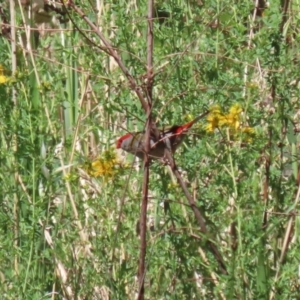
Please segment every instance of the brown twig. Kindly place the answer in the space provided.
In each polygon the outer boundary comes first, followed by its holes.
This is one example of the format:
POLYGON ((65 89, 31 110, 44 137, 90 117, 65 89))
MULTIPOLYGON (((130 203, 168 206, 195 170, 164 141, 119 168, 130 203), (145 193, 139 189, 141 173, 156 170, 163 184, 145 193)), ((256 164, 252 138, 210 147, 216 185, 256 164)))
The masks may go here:
POLYGON ((212 253, 219 264, 221 272, 225 274, 228 274, 226 268, 223 258, 214 242, 209 238, 209 234, 208 230, 206 226, 206 222, 205 218, 202 213, 201 213, 189 191, 177 168, 174 160, 170 152, 166 146, 165 153, 167 159, 168 159, 171 169, 182 189, 187 199, 194 214, 201 231, 206 238, 206 243, 209 249, 212 253))
POLYGON ((95 34, 97 34, 100 39, 105 46, 109 55, 111 55, 115 60, 122 71, 127 78, 130 83, 132 89, 134 90, 138 97, 145 112, 149 111, 148 110, 148 106, 146 101, 145 100, 142 92, 141 89, 122 61, 119 55, 118 54, 109 42, 99 30, 97 26, 89 19, 79 7, 74 4, 72 0, 70 0, 69 2, 68 0, 68 5, 92 28, 95 34))
POLYGON ((138 270, 138 277, 139 287, 137 300, 144 300, 144 281, 145 277, 146 265, 145 261, 146 257, 146 252, 147 244, 146 240, 147 224, 147 214, 148 198, 148 194, 150 167, 150 159, 149 155, 150 149, 150 142, 151 126, 152 122, 151 117, 151 98, 148 98, 148 104, 149 106, 147 115, 148 115, 146 126, 145 137, 144 168, 143 181, 142 200, 140 218, 140 254, 138 270))
POLYGON ((150 159, 148 154, 150 151, 150 142, 151 122, 151 118, 149 115, 146 126, 145 141, 144 165, 143 188, 143 195, 141 207, 140 220, 140 254, 138 270, 138 277, 139 287, 137 300, 144 300, 144 290, 145 268, 146 250, 147 244, 146 240, 147 224, 147 215, 148 197, 149 175, 150 159))
POLYGON ((145 138, 144 170, 143 185, 143 196, 141 208, 140 221, 140 255, 138 271, 139 290, 137 300, 144 300, 144 282, 146 269, 145 266, 147 244, 146 240, 147 224, 147 217, 148 195, 149 178, 150 158, 148 154, 150 151, 150 137, 153 127, 151 114, 152 110, 152 104, 153 100, 152 96, 153 82, 153 12, 154 0, 148 0, 148 22, 147 45, 147 84, 146 88, 147 106, 147 120, 145 138))

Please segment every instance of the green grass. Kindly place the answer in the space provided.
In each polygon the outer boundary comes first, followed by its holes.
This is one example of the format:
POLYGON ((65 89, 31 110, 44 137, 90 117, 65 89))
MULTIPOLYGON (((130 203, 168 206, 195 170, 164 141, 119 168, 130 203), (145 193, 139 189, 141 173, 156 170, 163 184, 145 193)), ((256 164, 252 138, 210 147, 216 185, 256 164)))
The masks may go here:
MULTIPOLYGON (((262 17, 253 17, 253 4, 225 1, 197 1, 157 1, 154 25, 154 60, 153 115, 161 127, 184 122, 217 104, 225 114, 237 103, 243 110, 238 128, 250 127, 256 129, 251 141, 245 141, 240 133, 234 136, 226 127, 209 134, 205 131, 206 119, 196 124, 175 156, 176 164, 197 206, 206 218, 208 234, 201 232, 183 191, 169 167, 154 161, 150 168, 149 201, 147 216, 147 245, 145 287, 145 299, 298 299, 299 280, 298 276, 299 246, 298 233, 299 171, 299 77, 298 54, 299 1, 291 2, 285 20, 280 1, 272 1, 262 17), (212 241, 222 256, 229 274, 223 274, 214 255, 209 249, 208 240, 212 241)), ((2 21, 5 16, 12 26, 16 26, 16 43, 5 35, 0 36, 0 63, 7 82, 0 81, 0 235, 0 291, 3 299, 134 299, 138 291, 137 273, 140 253, 140 238, 137 233, 142 196, 143 176, 142 162, 133 161, 132 155, 118 152, 116 158, 118 162, 109 175, 94 178, 88 170, 97 157, 104 157, 104 162, 110 161, 116 138, 128 132, 145 129, 146 115, 135 92, 115 60, 97 46, 103 46, 98 36, 80 16, 69 7, 65 23, 58 23, 53 31, 40 32, 39 43, 34 47, 32 33, 26 36, 24 24, 37 28, 36 19, 28 20, 22 19, 27 13, 23 8, 17 8, 15 18, 10 19, 9 2, 3 6, 2 21)), ((147 70, 147 2, 107 1, 102 7, 97 1, 91 6, 86 0, 80 7, 115 48, 121 59, 143 92, 147 70)), ((103 162, 102 168, 107 171, 111 167, 103 162)))

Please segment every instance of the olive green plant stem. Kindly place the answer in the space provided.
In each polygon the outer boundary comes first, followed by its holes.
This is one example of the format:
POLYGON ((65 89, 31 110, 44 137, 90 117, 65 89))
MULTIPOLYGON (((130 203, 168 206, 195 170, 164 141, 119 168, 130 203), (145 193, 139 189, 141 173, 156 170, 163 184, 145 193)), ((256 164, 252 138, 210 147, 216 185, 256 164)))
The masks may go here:
MULTIPOLYGON (((221 33, 219 28, 218 27, 216 33, 215 50, 215 66, 213 66, 217 69, 218 69, 219 53, 219 46, 221 33)), ((217 2, 216 6, 217 12, 218 17, 220 14, 220 2, 219 0, 215 1, 217 2)))
MULTIPOLYGON (((11 56, 12 68, 12 72, 14 75, 17 69, 17 60, 16 53, 17 49, 16 42, 16 33, 15 18, 16 20, 15 13, 15 1, 11 0, 10 1, 10 20, 11 24, 10 28, 11 32, 11 56)), ((16 90, 13 86, 12 89, 12 100, 15 106, 17 105, 16 94, 16 90)))
MULTIPOLYGON (((15 13, 15 1, 10 0, 9 5, 10 3, 10 12, 11 46, 12 70, 13 75, 15 73, 17 68, 16 49, 16 29, 15 18, 16 20, 15 13)), ((14 204, 13 208, 14 224, 14 239, 13 246, 15 249, 15 253, 18 253, 17 249, 19 240, 19 201, 18 197, 17 192, 14 192, 14 204)), ((18 102, 17 104, 16 89, 12 86, 12 100, 14 108, 13 110, 13 114, 16 123, 18 113, 17 108, 18 102)), ((12 149, 16 155, 17 152, 17 136, 15 132, 12 139, 12 149)), ((17 276, 19 273, 18 260, 18 256, 19 255, 15 254, 14 259, 14 271, 17 276)), ((18 175, 18 170, 15 171, 14 178, 14 182, 16 186, 15 190, 17 190, 19 174, 18 175)), ((14 155, 14 164, 17 169, 17 167, 17 159, 14 155)), ((14 130, 16 133, 16 124, 14 130)))
MULTIPOLYGON (((68 194, 75 220, 76 225, 77 225, 80 237, 85 247, 86 254, 91 254, 89 250, 88 244, 88 239, 86 234, 83 229, 83 227, 79 218, 79 214, 78 214, 74 198, 70 185, 68 181, 66 181, 67 194, 68 194)), ((57 136, 56 131, 50 117, 50 113, 45 100, 45 95, 41 95, 42 103, 50 129, 51 134, 55 137, 57 136)), ((41 86, 41 83, 38 72, 30 43, 27 43, 29 48, 28 50, 32 65, 35 74, 35 78, 37 82, 37 86, 41 86)), ((61 167, 63 171, 64 176, 66 177, 67 173, 66 169, 61 152, 58 156, 60 161, 61 167)), ((30 41, 30 26, 28 25, 25 30, 27 40, 30 41)), ((25 24, 26 18, 22 6, 20 4, 22 17, 25 24)))
MULTIPOLYGON (((252 18, 250 22, 250 28, 248 40, 247 46, 250 51, 252 45, 252 41, 254 37, 254 23, 256 18, 258 6, 259 4, 259 0, 256 0, 255 3, 255 9, 254 7, 252 18)), ((244 79, 243 77, 244 82, 243 95, 245 98, 247 89, 248 71, 248 62, 245 63, 244 74, 244 79)))
MULTIPOLYGON (((37 69, 31 45, 30 41, 31 29, 30 25, 25 25, 25 31, 28 47, 26 50, 29 54, 33 70, 34 70, 35 77, 36 83, 37 81, 37 86, 41 87, 41 83, 37 69)), ((48 124, 50 128, 51 134, 56 137, 56 132, 50 117, 50 113, 45 101, 45 96, 41 94, 42 103, 47 118, 48 124)), ((27 19, 24 13, 24 10, 19 0, 20 11, 21 13, 24 24, 26 24, 27 19)))
MULTIPOLYGON (((88 236, 85 231, 80 219, 75 200, 75 197, 70 186, 70 182, 66 180, 65 184, 67 191, 68 199, 71 205, 72 210, 73 214, 80 238, 81 239, 85 254, 89 256, 92 256, 89 246, 90 244, 88 240, 88 236)), ((82 118, 82 113, 80 110, 77 120, 75 132, 73 137, 73 141, 69 163, 68 165, 65 165, 64 160, 62 153, 59 153, 58 156, 63 174, 65 179, 70 170, 70 168, 73 164, 72 163, 74 158, 75 148, 79 130, 80 123, 82 118)), ((86 95, 87 86, 88 88, 89 77, 87 77, 85 82, 83 91, 82 96, 80 100, 79 107, 81 111, 81 109, 86 95)), ((62 211, 62 215, 64 214, 65 204, 66 199, 64 202, 62 211)))
MULTIPOLYGON (((292 214, 288 223, 284 239, 284 242, 279 259, 276 262, 276 274, 274 280, 272 284, 271 290, 269 298, 270 300, 274 299, 277 291, 277 283, 281 273, 281 268, 283 261, 285 255, 287 250, 290 238, 292 234, 292 226, 294 218, 294 214, 292 214)), ((281 1, 281 6, 282 12, 280 25, 278 29, 278 35, 276 43, 276 51, 274 52, 274 56, 277 60, 283 52, 284 54, 283 48, 281 48, 282 38, 284 29, 287 19, 287 13, 289 5, 289 0, 284 0, 286 1, 281 1)), ((274 128, 270 125, 268 129, 269 142, 266 147, 269 151, 269 155, 265 159, 266 178, 268 179, 268 183, 270 184, 271 165, 272 161, 271 162, 273 147, 273 143, 272 143, 274 135, 273 132, 274 128)), ((270 91, 273 104, 274 105, 278 104, 278 99, 280 99, 280 88, 278 84, 277 78, 273 78, 271 82, 271 86, 270 91)), ((269 199, 268 194, 268 185, 265 185, 264 194, 265 201, 267 205, 269 199)), ((263 228, 267 227, 267 212, 264 213, 264 219, 263 228)), ((297 193, 295 202, 293 206, 296 207, 297 202, 298 203, 300 187, 298 187, 298 191, 297 193)), ((284 131, 284 122, 282 122, 282 134, 284 131)), ((283 158, 283 153, 281 148, 281 163, 283 158)), ((274 65, 279 71, 277 64, 274 65)), ((279 205, 277 205, 276 210, 278 210, 279 205)))
MULTIPOLYGON (((232 201, 230 198, 230 209, 233 219, 234 217, 234 212, 236 209, 236 214, 238 219, 237 221, 238 233, 239 239, 238 237, 239 251, 241 251, 242 244, 241 229, 241 217, 239 205, 236 204, 236 200, 238 196, 238 191, 236 182, 236 178, 234 168, 234 162, 233 162, 231 150, 230 145, 230 132, 227 128, 226 133, 228 144, 230 146, 226 146, 226 151, 227 149, 229 159, 230 169, 225 168, 228 173, 231 177, 234 190, 234 193, 232 197, 232 201)), ((235 226, 235 222, 234 218, 230 226, 235 226)))
MULTIPOLYGON (((79 235, 83 244, 82 244, 84 249, 84 253, 89 256, 93 256, 90 250, 90 244, 88 240, 88 237, 84 229, 80 220, 78 211, 76 205, 74 196, 69 182, 65 180, 65 184, 67 191, 67 192, 72 209, 75 224, 77 225, 79 235)), ((69 169, 69 166, 65 166, 64 163, 63 158, 61 154, 59 154, 59 158, 64 177, 66 178, 68 173, 67 174, 67 169, 69 169)))
POLYGON ((79 102, 79 111, 78 118, 77 118, 75 130, 73 138, 73 142, 71 152, 69 163, 70 167, 73 162, 74 155, 75 153, 76 143, 81 122, 83 113, 82 112, 82 108, 84 101, 86 97, 86 94, 89 82, 89 77, 88 75, 86 79, 85 77, 84 87, 81 98, 79 102))
MULTIPOLYGON (((209 265, 209 262, 207 256, 201 247, 199 247, 198 250, 201 257, 204 263, 207 263, 205 264, 209 265)), ((219 280, 218 277, 217 277, 215 272, 212 271, 210 272, 212 281, 216 286, 219 284, 219 280)), ((223 291, 221 290, 219 291, 220 299, 226 300, 226 298, 223 291)))
POLYGON ((208 230, 206 226, 206 221, 203 215, 200 211, 195 202, 178 170, 174 160, 169 150, 166 147, 165 152, 165 154, 171 168, 171 169, 183 191, 187 199, 194 214, 201 231, 206 239, 206 243, 210 251, 211 251, 218 263, 221 271, 224 274, 228 274, 225 263, 220 252, 214 242, 209 238, 209 234, 208 230))
POLYGON ((242 218, 240 207, 239 203, 235 203, 238 197, 238 192, 235 173, 235 168, 234 161, 232 157, 230 134, 229 128, 226 131, 227 142, 225 147, 228 154, 230 168, 228 169, 225 165, 225 171, 229 174, 232 179, 232 183, 234 192, 229 198, 229 212, 231 221, 230 226, 230 234, 232 253, 231 262, 231 266, 233 271, 231 274, 232 278, 234 278, 234 272, 236 272, 235 266, 236 260, 236 248, 242 256, 242 252, 243 254, 242 247, 242 241, 243 239, 241 234, 242 230, 241 228, 242 218))
MULTIPOLYGON (((271 289, 271 291, 269 299, 271 300, 275 299, 275 290, 276 292, 275 286, 279 278, 281 273, 281 269, 285 255, 286 255, 288 247, 292 239, 292 233, 294 229, 293 223, 295 222, 296 213, 292 213, 289 218, 288 224, 287 224, 284 238, 280 256, 276 267, 276 273, 275 278, 273 284, 273 289, 271 289)), ((298 185, 296 196, 294 201, 293 208, 294 209, 296 208, 300 201, 300 185, 298 185)))
POLYGON ((147 42, 147 94, 148 104, 152 105, 152 99, 153 79, 153 18, 154 2, 153 0, 149 0, 148 3, 148 21, 147 42))
MULTIPOLYGON (((88 236, 85 232, 81 222, 80 223, 79 214, 76 205, 75 200, 73 196, 69 182, 66 182, 66 185, 74 217, 78 227, 80 236, 82 241, 84 242, 85 249, 86 255, 87 253, 90 257, 92 254, 89 248, 88 236)), ((79 130, 80 124, 82 117, 82 106, 84 102, 85 96, 86 98, 86 92, 88 87, 89 79, 89 75, 85 80, 84 87, 81 98, 79 104, 79 113, 78 118, 76 123, 75 132, 73 138, 73 142, 70 156, 68 172, 69 172, 70 169, 73 163, 74 156, 76 145, 79 130)), ((63 164, 63 159, 60 155, 60 159, 62 166, 63 164)), ((67 170, 64 170, 65 177, 67 174, 67 170)))
POLYGON ((290 1, 291 0, 283 0, 285 1, 281 1, 282 5, 282 20, 280 26, 280 32, 283 33, 284 29, 284 27, 288 19, 288 12, 290 1))

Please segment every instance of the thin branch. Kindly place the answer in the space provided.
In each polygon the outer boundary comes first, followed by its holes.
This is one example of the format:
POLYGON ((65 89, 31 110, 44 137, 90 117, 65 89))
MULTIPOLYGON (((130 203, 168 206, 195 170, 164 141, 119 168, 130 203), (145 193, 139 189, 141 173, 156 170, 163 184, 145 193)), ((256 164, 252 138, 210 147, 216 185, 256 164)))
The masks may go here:
POLYGON ((147 42, 147 94, 148 104, 150 101, 152 105, 152 98, 153 78, 153 28, 153 20, 154 0, 149 0, 148 3, 148 21, 147 42))
MULTIPOLYGON (((250 50, 252 46, 252 41, 254 37, 254 25, 257 14, 258 9, 259 5, 259 0, 256 0, 255 3, 255 7, 253 11, 252 19, 250 21, 250 28, 248 40, 247 44, 247 48, 250 50)), ((243 97, 245 98, 247 89, 248 71, 248 63, 246 62, 244 70, 244 76, 243 81, 244 79, 243 97)))
POLYGON ((280 32, 283 33, 285 23, 287 22, 288 18, 288 11, 290 0, 286 0, 283 2, 282 9, 282 18, 280 26, 280 32))
POLYGON ((145 137, 146 144, 145 142, 144 166, 143 187, 142 195, 143 195, 141 207, 140 220, 140 254, 138 270, 138 274, 139 288, 137 300, 144 300, 144 290, 145 268, 146 250, 147 244, 146 240, 147 224, 147 215, 148 197, 149 175, 150 159, 148 154, 150 150, 150 143, 151 121, 150 116, 147 121, 145 137))
POLYGON ((82 19, 92 28, 95 34, 97 34, 100 39, 103 43, 107 49, 107 52, 113 57, 124 74, 127 78, 130 83, 132 89, 134 90, 138 97, 145 112, 149 111, 148 110, 148 107, 140 88, 136 81, 125 66, 117 52, 115 50, 110 43, 99 30, 95 24, 86 16, 82 10, 73 3, 73 1, 68 1, 68 5, 78 14, 79 14, 82 19))
MULTIPOLYGON (((144 300, 144 293, 145 265, 146 254, 147 244, 146 240, 147 224, 148 189, 149 184, 150 164, 149 151, 150 153, 150 136, 152 129, 152 121, 151 112, 152 108, 153 70, 153 12, 154 0, 148 0, 148 23, 147 46, 147 85, 146 89, 147 101, 147 120, 145 138, 144 170, 143 185, 143 196, 141 208, 140 221, 140 255, 138 271, 139 289, 137 300, 144 300)), ((158 130, 155 128, 156 132, 158 130)))
MULTIPOLYGON (((285 256, 287 252, 288 247, 291 241, 294 230, 295 214, 293 214, 289 217, 289 221, 287 226, 286 229, 280 256, 278 263, 275 277, 273 286, 274 285, 276 284, 280 276, 280 273, 282 269, 282 264, 285 256)), ((297 191, 292 209, 294 209, 294 212, 300 201, 300 185, 298 185, 297 191)), ((277 290, 272 289, 270 295, 269 299, 272 300, 275 298, 275 291, 277 290)))
MULTIPOLYGON (((14 221, 13 219, 14 229, 13 227, 14 235, 14 240, 13 244, 15 253, 14 258, 14 269, 15 275, 19 275, 19 267, 18 254, 17 256, 18 251, 17 249, 19 245, 19 235, 20 237, 19 230, 19 199, 17 193, 18 178, 19 178, 18 170, 17 169, 14 175, 15 181, 14 203, 13 208, 14 221)), ((10 0, 10 11, 11 33, 11 38, 12 60, 12 73, 15 74, 17 66, 16 51, 16 40, 15 19, 16 21, 15 12, 15 2, 12 0, 10 0)), ((16 94, 16 90, 13 86, 12 91, 13 112, 16 117, 16 115, 18 104, 16 94)), ((12 148, 15 155, 18 149, 17 136, 17 129, 15 123, 14 128, 15 133, 13 135, 12 144, 12 148)), ((16 166, 18 165, 16 156, 14 156, 14 163, 16 166)))
POLYGON ((222 256, 214 242, 209 238, 209 234, 208 230, 206 226, 206 222, 205 218, 202 213, 201 213, 189 191, 177 168, 174 160, 169 150, 166 147, 165 152, 166 158, 168 159, 171 169, 182 189, 187 199, 194 214, 201 231, 206 238, 206 243, 209 249, 212 253, 217 261, 220 267, 221 272, 225 274, 229 274, 228 273, 226 269, 226 266, 222 257, 222 256))

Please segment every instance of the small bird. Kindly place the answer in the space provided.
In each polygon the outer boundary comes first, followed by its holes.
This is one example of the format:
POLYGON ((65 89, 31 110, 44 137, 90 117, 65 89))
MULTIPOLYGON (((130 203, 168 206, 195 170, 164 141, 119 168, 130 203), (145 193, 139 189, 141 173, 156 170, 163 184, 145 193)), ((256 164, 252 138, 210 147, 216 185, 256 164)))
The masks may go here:
MULTIPOLYGON (((149 156, 154 159, 163 158, 165 153, 165 147, 167 147, 173 154, 183 141, 185 136, 188 131, 193 125, 195 123, 203 117, 209 113, 207 112, 200 115, 193 120, 185 124, 181 125, 174 125, 170 128, 165 130, 159 130, 159 138, 157 139, 154 133, 150 133, 150 149, 149 156)), ((118 139, 116 143, 116 147, 117 149, 121 148, 125 151, 135 155, 140 158, 144 158, 145 136, 145 132, 135 132, 133 133, 128 133, 118 139)))

